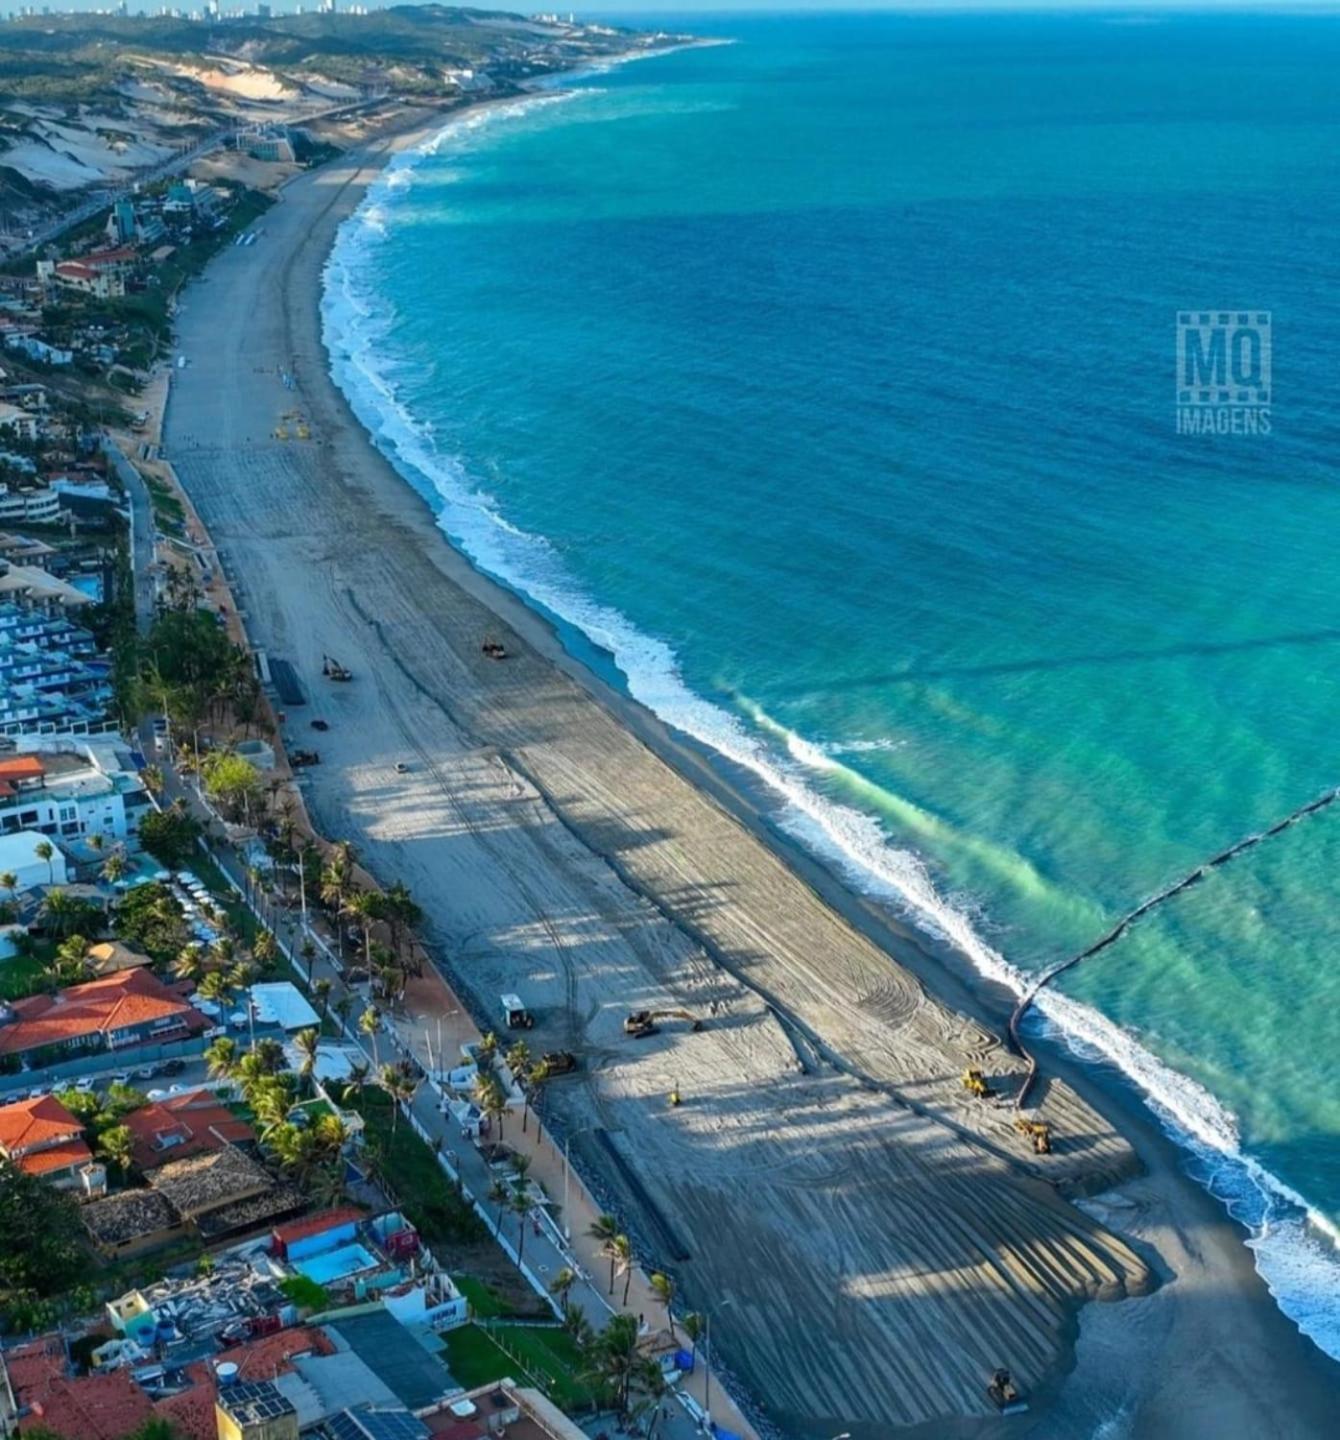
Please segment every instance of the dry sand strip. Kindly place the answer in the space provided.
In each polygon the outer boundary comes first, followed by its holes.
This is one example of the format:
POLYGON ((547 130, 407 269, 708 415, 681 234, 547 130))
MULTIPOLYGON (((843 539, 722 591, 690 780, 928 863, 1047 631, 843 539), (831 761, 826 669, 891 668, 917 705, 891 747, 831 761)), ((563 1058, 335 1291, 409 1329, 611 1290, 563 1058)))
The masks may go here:
MULTIPOLYGON (((233 573, 256 642, 295 663, 310 702, 289 717, 295 739, 318 714, 332 722, 306 793, 325 833, 355 839, 375 874, 406 879, 426 909, 434 944, 456 987, 488 1019, 502 990, 520 990, 541 1017, 534 1044, 580 1050, 584 1073, 552 1087, 550 1101, 654 1262, 671 1268, 690 1307, 715 1306, 718 1350, 770 1419, 795 1436, 995 1433, 983 1381, 1002 1362, 1043 1400, 1069 1364, 1081 1302, 1145 1292, 1151 1283, 1144 1257, 1057 1191, 1093 1192, 1136 1173, 1135 1155, 1113 1126, 1065 1085, 1052 1081, 1045 1102, 1061 1144, 1042 1168, 1023 1154, 1005 1113, 965 1100, 957 1076, 969 1061, 1014 1084, 1020 1071, 986 1030, 928 998, 917 981, 828 906, 754 834, 648 748, 557 664, 548 631, 471 571, 443 541, 423 504, 372 448, 327 377, 316 314, 319 274, 337 222, 351 210, 388 149, 380 144, 292 184, 255 247, 227 249, 189 296, 178 326, 189 365, 176 379, 167 436, 177 472, 233 573), (672 1021, 647 1042, 622 1036, 625 1010, 684 1006, 708 1020, 700 1034, 672 1021), (309 443, 264 439, 296 402, 312 425, 309 443), (354 683, 332 687, 319 674, 323 652, 354 668, 354 683), (505 638, 514 658, 494 664, 478 652, 486 632, 505 638), (282 387, 279 369, 297 372, 297 392, 282 387)), ((1224 1423, 1251 1410, 1276 1420, 1300 1386, 1321 1404, 1326 1384, 1256 1285, 1241 1345, 1271 1345, 1291 1384, 1244 1397, 1223 1386, 1205 1401, 1205 1435, 1266 1433, 1224 1423)), ((1177 1384, 1166 1359, 1228 1344, 1197 1311, 1188 1319, 1158 1297, 1118 1305, 1159 1306, 1159 1353, 1124 1357, 1151 1374, 1127 1387, 1166 1398, 1177 1384)), ((1186 1184, 1159 1173, 1197 1223, 1209 1213, 1186 1184)), ((1039 1436, 1050 1432, 1042 1404, 1024 1424, 1039 1436)), ((1195 1243, 1181 1245, 1181 1265, 1206 1264, 1195 1243)), ((1177 1217, 1145 1226, 1158 1242, 1177 1217)), ((1207 1266, 1208 1281, 1244 1281, 1207 1266)))

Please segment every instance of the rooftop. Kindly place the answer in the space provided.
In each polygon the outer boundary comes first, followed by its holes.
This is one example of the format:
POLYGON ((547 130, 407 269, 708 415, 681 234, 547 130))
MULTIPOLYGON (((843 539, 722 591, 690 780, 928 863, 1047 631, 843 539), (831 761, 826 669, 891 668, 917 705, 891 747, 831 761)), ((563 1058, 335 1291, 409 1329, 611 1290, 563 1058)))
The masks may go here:
MULTIPOLYGON (((175 1021, 192 1030, 204 1029, 208 1021, 147 969, 133 969, 116 972, 60 991, 55 995, 37 995, 15 1002, 11 1008, 17 1019, 0 1026, 0 1054, 14 1054, 101 1034, 106 1038, 132 1027, 175 1021)), ((163 1029, 176 1028, 164 1023, 163 1029)))
POLYGON ((270 1381, 234 1384, 218 1392, 216 1403, 223 1411, 240 1424, 254 1424, 272 1420, 286 1414, 296 1414, 294 1406, 270 1381))
POLYGON ((149 1177, 151 1186, 185 1218, 193 1219, 204 1213, 225 1205, 273 1190, 276 1182, 261 1166, 233 1145, 226 1145, 214 1151, 171 1162, 160 1167, 149 1177))
POLYGON ((11 1155, 58 1142, 69 1137, 82 1135, 83 1126, 54 1096, 48 1095, 40 1098, 22 1101, 0 1107, 0 1150, 11 1155))
POLYGON ((141 1171, 148 1171, 171 1162, 222 1149, 226 1145, 246 1144, 256 1138, 251 1126, 236 1116, 209 1089, 199 1089, 147 1105, 125 1116, 124 1121, 134 1136, 134 1162, 141 1171))
POLYGON ((362 1221, 365 1213, 354 1207, 344 1206, 308 1215, 277 1227, 272 1234, 277 1244, 285 1247, 297 1241, 347 1223, 362 1221))
POLYGON ((95 1243, 106 1246, 119 1246, 175 1228, 178 1223, 177 1215, 166 1198, 153 1189, 130 1190, 82 1205, 80 1215, 95 1243))

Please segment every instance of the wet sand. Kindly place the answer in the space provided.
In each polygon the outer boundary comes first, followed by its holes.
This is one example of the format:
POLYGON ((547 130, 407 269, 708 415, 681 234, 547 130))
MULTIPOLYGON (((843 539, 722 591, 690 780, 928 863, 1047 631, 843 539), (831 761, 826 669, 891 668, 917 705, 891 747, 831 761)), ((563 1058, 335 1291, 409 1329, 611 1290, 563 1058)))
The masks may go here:
POLYGON ((321 271, 337 226, 412 128, 291 183, 254 246, 228 248, 186 296, 177 328, 188 367, 174 376, 167 450, 233 576, 254 643, 295 665, 309 702, 288 715, 291 741, 303 744, 315 716, 332 724, 304 786, 310 812, 330 838, 352 838, 375 875, 407 882, 425 909, 435 956, 483 1024, 501 1026, 497 995, 515 989, 539 1015, 532 1049, 567 1047, 582 1056, 581 1075, 555 1083, 547 1096, 591 1182, 610 1199, 647 1262, 674 1273, 687 1308, 714 1308, 714 1346, 763 1415, 791 1436, 977 1435, 1002 1429, 983 1392, 992 1368, 1008 1364, 1035 1400, 1012 1434, 1079 1436, 1122 1414, 1111 1435, 1323 1435, 1340 1393, 1339 1372, 1275 1311, 1234 1228, 1179 1170, 1176 1156, 1134 1105, 1046 1055, 1038 1101, 1057 1134, 1056 1154, 1036 1160, 1013 1130, 1010 1111, 967 1099, 958 1076, 978 1064, 1007 1095, 1023 1071, 997 1039, 1002 998, 973 983, 961 963, 877 914, 780 839, 694 750, 567 658, 548 625, 471 568, 437 531, 430 509, 377 452, 330 381, 317 318, 321 271), (627 1040, 621 1018, 630 1009, 688 1010, 704 1028, 669 1018, 651 1040, 627 1040), (298 408, 311 428, 310 441, 272 439, 282 413, 298 408), (354 669, 354 683, 334 687, 320 676, 325 652, 354 669), (505 662, 480 654, 486 635, 508 645, 505 662), (1092 1214, 1066 1198, 1106 1193, 1092 1214))

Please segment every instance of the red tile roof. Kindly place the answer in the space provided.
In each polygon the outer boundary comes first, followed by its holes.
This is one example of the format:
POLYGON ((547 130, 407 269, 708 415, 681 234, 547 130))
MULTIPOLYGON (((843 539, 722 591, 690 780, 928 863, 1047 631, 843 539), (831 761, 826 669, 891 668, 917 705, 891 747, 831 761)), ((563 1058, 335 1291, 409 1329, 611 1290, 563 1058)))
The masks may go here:
POLYGON ((20 1403, 31 1408, 18 1428, 21 1435, 28 1429, 46 1428, 67 1440, 121 1440, 154 1415, 148 1395, 135 1384, 127 1370, 117 1370, 105 1374, 71 1378, 57 1376, 19 1393, 20 1403))
POLYGON ((91 1163, 94 1157, 87 1143, 82 1138, 65 1142, 24 1156, 17 1162, 20 1169, 31 1175, 38 1176, 91 1163))
POLYGON ((95 269, 111 265, 119 265, 135 262, 138 258, 137 250, 130 247, 119 247, 92 252, 82 257, 82 263, 95 269))
POLYGON ((161 1019, 175 1018, 192 1031, 205 1028, 208 1022, 202 1014, 184 1002, 148 970, 137 969, 113 973, 63 990, 55 996, 37 995, 13 1003, 19 1021, 0 1027, 0 1054, 13 1054, 99 1034, 107 1034, 161 1019))
POLYGON ((0 779, 11 780, 26 780, 43 778, 46 769, 38 756, 25 754, 12 756, 0 760, 0 779))
POLYGON ((12 1157, 37 1148, 82 1136, 83 1126, 58 1099, 49 1095, 22 1101, 0 1107, 0 1151, 12 1157))
POLYGON ((240 1382, 266 1380, 293 1369, 291 1362, 294 1357, 305 1354, 328 1356, 335 1353, 336 1347, 323 1330, 305 1326, 298 1326, 281 1330, 223 1351, 215 1357, 215 1363, 233 1363, 239 1366, 237 1378, 240 1382))
POLYGON ((134 1159, 138 1169, 148 1170, 172 1161, 220 1149, 226 1144, 244 1143, 256 1139, 250 1125, 238 1118, 207 1088, 184 1093, 144 1107, 125 1116, 124 1121, 134 1136, 134 1159), (170 1137, 175 1137, 175 1143, 163 1144, 170 1137))
POLYGON ((301 1217, 276 1228, 273 1233, 273 1239, 279 1247, 284 1247, 306 1237, 318 1234, 348 1222, 362 1220, 364 1212, 354 1207, 345 1206, 301 1217))

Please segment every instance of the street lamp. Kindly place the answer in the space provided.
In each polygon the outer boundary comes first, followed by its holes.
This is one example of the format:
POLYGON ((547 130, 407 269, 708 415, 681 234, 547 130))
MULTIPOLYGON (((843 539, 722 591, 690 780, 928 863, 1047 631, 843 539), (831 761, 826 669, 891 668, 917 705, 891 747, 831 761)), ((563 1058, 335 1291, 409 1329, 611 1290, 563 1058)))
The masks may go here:
MULTIPOLYGON (((711 1430, 710 1401, 711 1371, 712 1360, 711 1349, 711 1328, 712 1310, 708 1309, 705 1313, 705 1400, 704 1407, 705 1427, 709 1434, 711 1430)), ((723 1310, 733 1304, 733 1297, 727 1299, 716 1306, 717 1311, 723 1310)))

